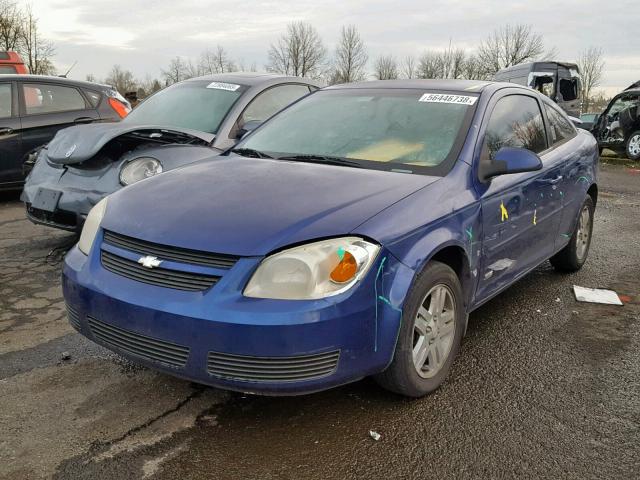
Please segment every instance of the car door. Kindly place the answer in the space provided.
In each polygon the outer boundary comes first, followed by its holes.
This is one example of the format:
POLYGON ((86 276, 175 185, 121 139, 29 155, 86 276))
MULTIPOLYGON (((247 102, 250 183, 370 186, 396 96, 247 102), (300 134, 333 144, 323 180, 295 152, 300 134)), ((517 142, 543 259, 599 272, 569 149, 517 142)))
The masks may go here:
POLYGON ((18 107, 16 87, 15 82, 4 82, 0 81, 0 188, 4 188, 19 184, 22 180, 22 161, 21 126, 20 119, 18 115, 18 107))
POLYGON ((540 156, 543 166, 540 171, 498 176, 483 184, 481 200, 483 224, 482 257, 477 296, 480 301, 499 291, 550 256, 553 252, 561 211, 561 195, 556 192, 558 183, 562 180, 562 163, 548 148, 547 137, 539 100, 533 95, 522 93, 504 93, 498 98, 494 98, 489 105, 490 116, 485 121, 483 140, 479 162, 491 162, 496 152, 502 147, 516 147, 529 149, 540 156))
POLYGON ((224 149, 231 147, 238 139, 238 135, 242 133, 242 129, 247 122, 263 122, 281 110, 302 97, 309 94, 311 90, 309 86, 304 84, 283 84, 267 88, 258 94, 247 106, 238 117, 227 139, 221 145, 217 139, 215 146, 219 148, 224 149))
POLYGON ((74 86, 55 83, 29 81, 19 83, 22 123, 22 142, 23 154, 25 155, 51 140, 58 130, 80 123, 90 123, 100 119, 98 112, 91 105, 80 90, 74 86))
POLYGON ((571 141, 577 136, 577 132, 572 123, 557 106, 543 101, 543 111, 546 117, 547 129, 550 147, 545 156, 548 161, 556 163, 562 167, 561 174, 562 178, 552 193, 559 195, 561 200, 561 212, 558 233, 554 241, 555 250, 567 243, 574 229, 574 225, 579 210, 582 205, 581 182, 589 183, 594 179, 588 178, 592 172, 593 159, 582 154, 571 141))

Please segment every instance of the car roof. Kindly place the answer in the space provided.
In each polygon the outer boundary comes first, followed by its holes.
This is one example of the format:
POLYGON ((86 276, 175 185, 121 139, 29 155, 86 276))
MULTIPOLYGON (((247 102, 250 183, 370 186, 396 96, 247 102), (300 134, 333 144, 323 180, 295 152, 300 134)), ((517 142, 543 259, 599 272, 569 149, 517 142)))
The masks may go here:
POLYGON ((436 79, 405 79, 403 80, 378 80, 336 85, 324 88, 325 90, 342 89, 413 89, 451 91, 455 91, 463 93, 480 93, 486 90, 494 91, 501 88, 516 88, 531 91, 531 89, 516 84, 504 82, 496 82, 480 80, 458 80, 436 79))
POLYGON ((289 82, 306 84, 320 87, 322 85, 315 80, 307 78, 292 76, 287 76, 269 73, 249 72, 229 72, 231 73, 213 74, 196 77, 186 80, 184 82, 207 81, 212 81, 240 84, 247 86, 254 86, 266 83, 285 83, 289 82))
POLYGON ((70 79, 65 77, 40 75, 26 74, 0 74, 0 80, 9 81, 27 81, 31 82, 44 81, 62 83, 66 83, 77 86, 96 89, 112 88, 112 87, 108 85, 80 80, 70 79))

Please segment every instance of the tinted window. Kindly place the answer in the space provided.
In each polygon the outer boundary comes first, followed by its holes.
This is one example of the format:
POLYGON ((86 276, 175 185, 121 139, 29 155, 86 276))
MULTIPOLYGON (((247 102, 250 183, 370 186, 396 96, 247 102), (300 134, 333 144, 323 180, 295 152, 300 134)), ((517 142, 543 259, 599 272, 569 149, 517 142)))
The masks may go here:
POLYGON ((485 135, 483 151, 483 156, 492 159, 496 152, 503 147, 516 147, 525 148, 534 152, 539 153, 547 148, 543 119, 537 101, 532 97, 521 95, 509 95, 499 100, 492 112, 485 135))
POLYGON ((15 66, 9 65, 0 65, 0 74, 13 74, 17 73, 17 68, 16 70, 15 66))
POLYGON ((264 121, 296 100, 310 92, 308 87, 304 85, 284 85, 268 89, 253 100, 243 113, 238 123, 240 126, 249 121, 264 121))
POLYGON ((429 169, 426 173, 439 175, 447 172, 433 169, 448 159, 458 139, 464 137, 467 131, 465 122, 473 112, 476 96, 470 95, 427 94, 423 90, 338 89, 319 91, 286 109, 267 122, 239 146, 270 153, 274 156, 317 155, 353 159, 365 167, 391 170, 396 169, 413 172, 429 169))
POLYGON ((576 133, 572 124, 564 115, 554 108, 546 104, 545 105, 545 109, 549 125, 550 137, 550 144, 554 145, 568 139, 572 138, 576 133))
POLYGON ((144 101, 123 120, 128 123, 164 125, 191 129, 209 133, 216 133, 223 119, 244 90, 241 86, 214 82, 209 83, 193 82, 187 82, 161 90, 144 101), (228 89, 238 87, 234 90, 228 89))
POLYGON ((49 84, 24 84, 23 87, 26 111, 27 114, 38 114, 67 111, 82 110, 86 108, 85 100, 76 88, 49 84))
POLYGON ((0 118, 6 118, 11 117, 12 109, 12 89, 11 84, 5 83, 0 85, 0 118))

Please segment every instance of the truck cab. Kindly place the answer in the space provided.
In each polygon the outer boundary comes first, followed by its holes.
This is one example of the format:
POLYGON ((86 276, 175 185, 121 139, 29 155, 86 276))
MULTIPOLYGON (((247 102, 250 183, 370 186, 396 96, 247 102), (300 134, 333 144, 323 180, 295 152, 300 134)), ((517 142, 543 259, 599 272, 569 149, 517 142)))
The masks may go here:
POLYGON ((495 81, 514 83, 532 88, 542 93, 551 99, 570 116, 580 118, 582 100, 581 95, 582 85, 577 64, 552 61, 544 62, 534 62, 517 65, 500 70, 493 76, 495 81))

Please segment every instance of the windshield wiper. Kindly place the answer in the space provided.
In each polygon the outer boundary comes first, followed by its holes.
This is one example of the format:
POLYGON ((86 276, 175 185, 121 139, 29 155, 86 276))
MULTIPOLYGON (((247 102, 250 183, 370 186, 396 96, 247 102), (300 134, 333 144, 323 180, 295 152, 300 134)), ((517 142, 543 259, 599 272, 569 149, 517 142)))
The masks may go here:
POLYGON ((330 165, 347 166, 359 168, 363 166, 358 162, 341 157, 337 157, 324 155, 306 154, 304 155, 297 155, 277 157, 280 160, 287 160, 314 163, 320 163, 330 165))
POLYGON ((273 157, 263 152, 254 149, 248 148, 237 148, 230 151, 242 156, 256 158, 261 158, 272 159, 273 157))

